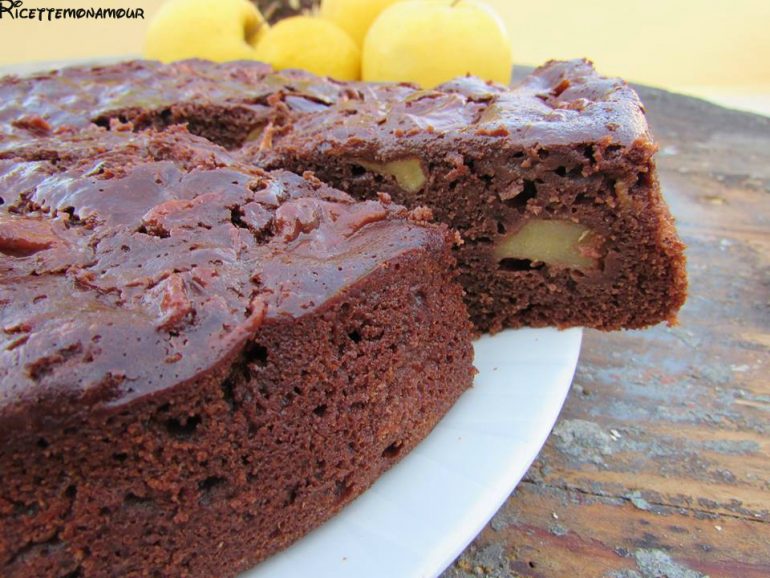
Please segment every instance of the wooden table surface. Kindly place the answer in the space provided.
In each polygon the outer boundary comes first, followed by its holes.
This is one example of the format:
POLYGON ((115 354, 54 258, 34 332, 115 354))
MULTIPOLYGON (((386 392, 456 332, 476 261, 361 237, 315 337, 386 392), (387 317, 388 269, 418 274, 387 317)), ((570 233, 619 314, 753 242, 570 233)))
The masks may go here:
POLYGON ((585 332, 580 361, 566 405, 543 451, 512 496, 462 556, 443 574, 443 578, 516 577, 696 578, 700 577, 755 578, 770 576, 770 238, 770 119, 727 110, 701 101, 651 89, 639 88, 659 147, 658 164, 664 191, 687 247, 690 293, 677 327, 661 326, 642 331, 613 333, 585 332))

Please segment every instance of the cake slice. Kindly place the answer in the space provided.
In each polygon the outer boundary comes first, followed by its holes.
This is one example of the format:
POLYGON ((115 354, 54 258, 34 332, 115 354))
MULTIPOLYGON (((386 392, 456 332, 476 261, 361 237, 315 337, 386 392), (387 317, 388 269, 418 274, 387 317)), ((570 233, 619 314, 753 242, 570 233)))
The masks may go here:
POLYGON ((377 200, 357 202, 306 173, 266 172, 235 160, 225 150, 178 128, 134 133, 93 127, 40 138, 0 161, 0 472, 0 575, 6 578, 141 576, 233 576, 317 526, 350 501, 424 437, 473 380, 471 330, 454 271, 448 228, 424 223, 424 211, 408 213, 383 195, 377 200))
POLYGON ((323 180, 360 198, 368 198, 372 191, 388 191, 397 202, 410 206, 427 205, 437 218, 459 231, 465 243, 456 252, 472 320, 479 330, 494 332, 509 326, 581 326, 603 329, 639 328, 663 321, 672 323, 687 294, 683 247, 661 194, 653 156, 656 149, 646 123, 642 104, 633 90, 620 80, 602 78, 587 61, 550 62, 510 89, 465 77, 427 91, 407 85, 358 86, 356 92, 318 113, 300 114, 270 129, 260 141, 246 143, 240 155, 262 166, 311 169, 323 180))

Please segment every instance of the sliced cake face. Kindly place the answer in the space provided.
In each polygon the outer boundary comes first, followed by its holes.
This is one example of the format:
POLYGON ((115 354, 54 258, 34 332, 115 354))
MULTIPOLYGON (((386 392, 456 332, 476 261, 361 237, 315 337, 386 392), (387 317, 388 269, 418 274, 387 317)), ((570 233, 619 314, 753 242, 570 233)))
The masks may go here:
POLYGON ((473 321, 480 330, 496 331, 510 326, 579 325, 604 329, 634 328, 674 319, 687 293, 683 249, 659 190, 653 157, 655 151, 637 95, 621 81, 601 78, 586 61, 546 64, 513 89, 491 86, 471 78, 459 79, 430 92, 393 84, 361 89, 358 96, 338 103, 319 114, 303 114, 271 135, 270 142, 247 143, 239 154, 263 166, 310 167, 324 180, 361 198, 373 190, 385 190, 407 206, 424 204, 432 208, 436 218, 459 230, 465 242, 458 250, 458 259, 473 321))
POLYGON ((306 173, 266 172, 233 159, 224 149, 181 130, 134 132, 95 128, 49 135, 0 161, 0 311, 0 472, 0 575, 11 577, 160 575, 233 576, 321 523, 372 483, 376 477, 423 438, 473 380, 471 328, 453 267, 451 236, 445 227, 430 225, 383 197, 359 203, 306 173))

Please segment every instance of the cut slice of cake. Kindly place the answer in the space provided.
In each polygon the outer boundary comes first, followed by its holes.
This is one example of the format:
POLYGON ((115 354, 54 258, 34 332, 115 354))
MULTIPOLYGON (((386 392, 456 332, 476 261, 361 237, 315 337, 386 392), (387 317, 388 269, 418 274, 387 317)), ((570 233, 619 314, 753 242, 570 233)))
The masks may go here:
POLYGON ((350 92, 322 111, 296 114, 268 129, 259 141, 247 143, 240 154, 262 166, 313 170, 323 180, 360 198, 368 198, 372 191, 386 191, 406 206, 427 205, 436 217, 460 232, 465 243, 456 252, 472 320, 480 331, 492 331, 519 326, 582 326, 603 329, 638 328, 664 321, 673 322, 687 294, 684 251, 660 191, 653 154, 656 150, 637 94, 622 81, 600 77, 587 61, 550 62, 510 89, 466 77, 426 91, 407 85, 351 86, 350 92))
POLYGON ((233 576, 322 523, 361 492, 427 434, 473 379, 471 328, 453 270, 452 234, 391 203, 387 197, 358 203, 307 173, 267 172, 235 161, 225 150, 178 128, 136 133, 91 128, 44 137, 0 162, 0 469, 0 575, 9 578, 136 576, 233 576))

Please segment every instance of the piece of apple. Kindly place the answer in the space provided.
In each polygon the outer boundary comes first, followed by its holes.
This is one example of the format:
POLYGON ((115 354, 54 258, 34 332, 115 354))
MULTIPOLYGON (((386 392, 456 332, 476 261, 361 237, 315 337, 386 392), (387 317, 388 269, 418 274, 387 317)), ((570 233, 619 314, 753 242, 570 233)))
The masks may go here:
POLYGON ((190 58, 201 58, 220 62, 243 59, 255 59, 255 47, 269 26, 257 8, 247 0, 168 0, 160 9, 150 23, 145 41, 144 54, 147 58, 168 62, 190 58))
POLYGON ((512 66, 511 44, 503 23, 492 8, 477 0, 423 0, 398 2, 384 10, 373 23, 365 39, 362 60, 363 79, 367 81, 410 81, 428 88, 462 75, 470 74, 486 79, 508 84, 512 66))
POLYGON ((544 263, 551 266, 588 270, 596 268, 602 252, 603 239, 589 228, 581 224, 570 221, 560 220, 531 219, 525 223, 518 230, 503 237, 494 249, 494 256, 501 261, 508 259, 518 259, 544 263))
POLYGON ((346 31, 359 47, 363 46, 365 36, 373 22, 382 11, 399 0, 322 0, 320 7, 320 16, 333 22, 346 31))
POLYGON ((405 191, 411 193, 416 193, 422 188, 427 179, 422 163, 419 158, 413 157, 409 157, 385 162, 379 162, 359 160, 355 163, 368 170, 386 176, 390 176, 394 178, 399 186, 405 191))
POLYGON ((330 21, 310 16, 295 16, 279 21, 266 33, 257 46, 256 54, 258 59, 273 65, 277 70, 288 69, 303 69, 321 76, 328 76, 341 80, 360 80, 360 50, 346 32, 330 21))

